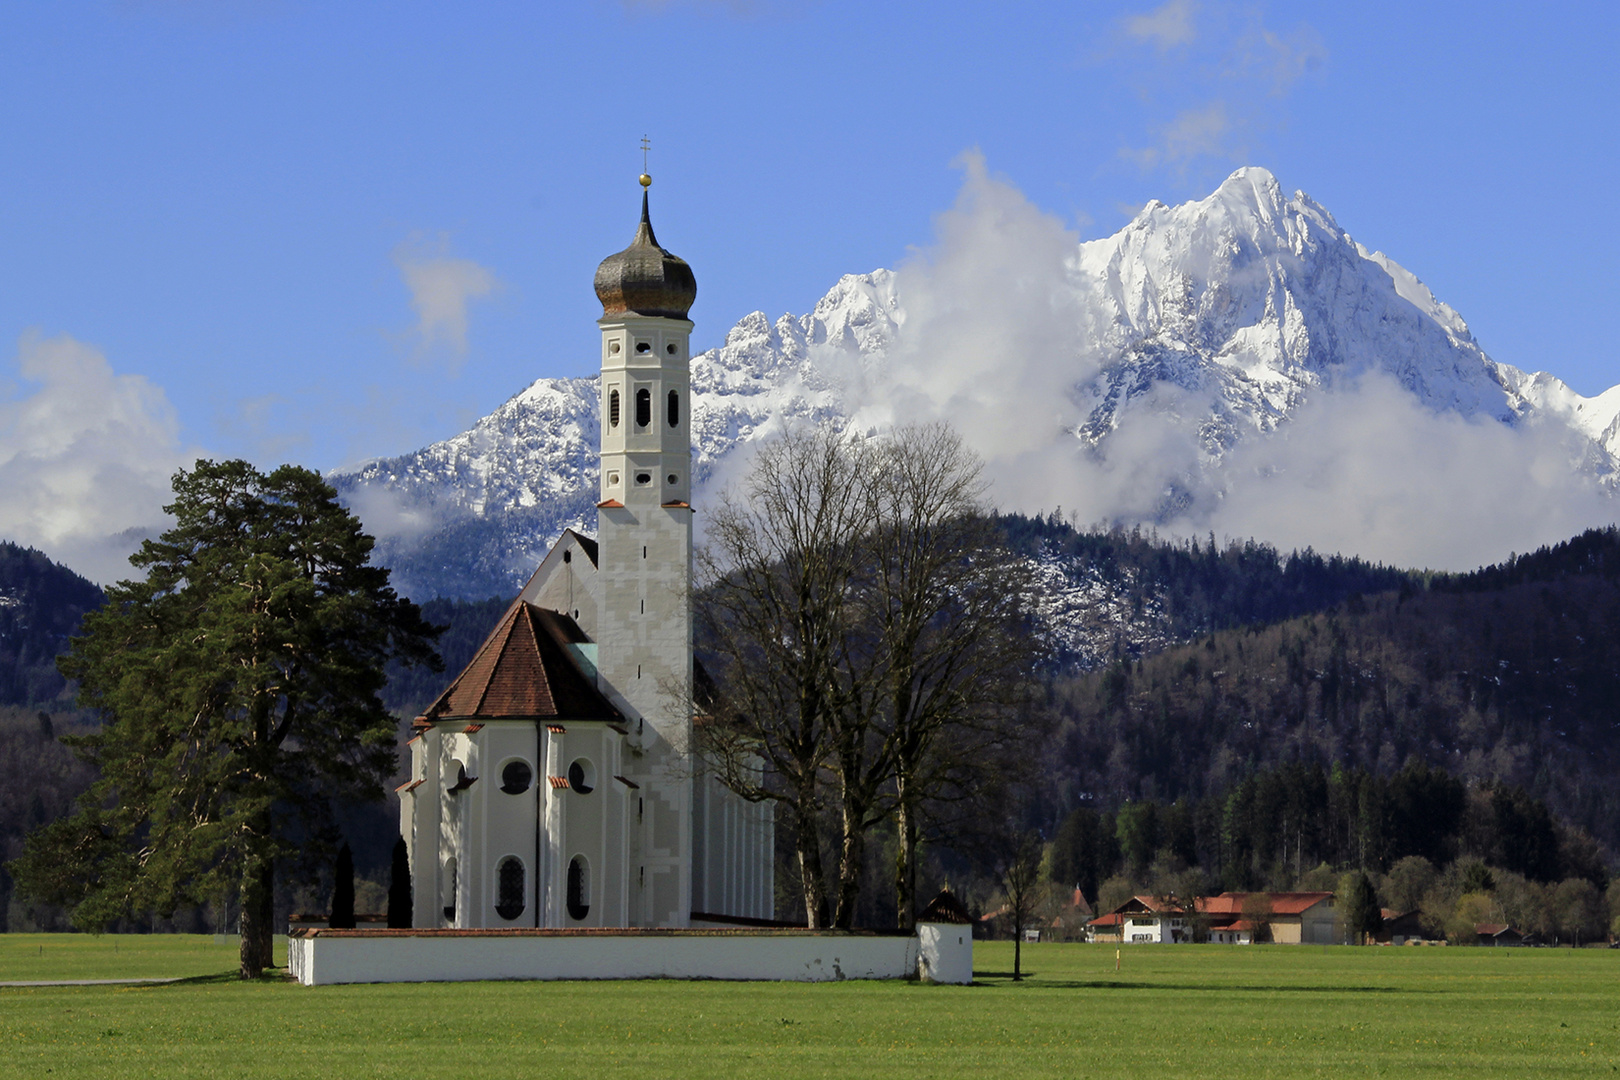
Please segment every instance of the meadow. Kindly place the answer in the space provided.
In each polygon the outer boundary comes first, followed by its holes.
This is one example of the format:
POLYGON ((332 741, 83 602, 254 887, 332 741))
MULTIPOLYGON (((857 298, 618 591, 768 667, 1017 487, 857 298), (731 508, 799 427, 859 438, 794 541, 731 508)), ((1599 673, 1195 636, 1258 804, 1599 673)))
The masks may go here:
POLYGON ((975 986, 941 987, 904 983, 487 983, 306 988, 277 977, 246 985, 231 976, 235 951, 209 937, 157 936, 0 935, 0 980, 183 976, 170 985, 0 988, 0 1076, 531 1077, 535 1074, 600 1077, 1050 1077, 1581 1076, 1620 1074, 1620 951, 1414 948, 1138 946, 1123 949, 1119 971, 1110 947, 1058 944, 1025 947, 1026 980, 1011 980, 1011 944, 981 942, 975 949, 975 986))

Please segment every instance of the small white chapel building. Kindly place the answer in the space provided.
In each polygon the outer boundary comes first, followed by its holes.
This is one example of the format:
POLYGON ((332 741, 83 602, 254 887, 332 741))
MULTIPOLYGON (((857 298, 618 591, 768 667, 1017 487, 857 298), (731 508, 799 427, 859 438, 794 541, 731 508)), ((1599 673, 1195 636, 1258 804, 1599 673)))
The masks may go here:
POLYGON ((676 928, 773 919, 774 823, 770 804, 742 801, 707 774, 694 750, 691 458, 688 313, 697 289, 689 265, 659 246, 651 227, 644 174, 642 216, 632 245, 600 263, 594 285, 602 306, 600 494, 597 539, 569 530, 557 541, 471 662, 417 720, 409 743, 411 780, 399 789, 401 831, 408 847, 413 887, 413 922, 417 928, 676 928))

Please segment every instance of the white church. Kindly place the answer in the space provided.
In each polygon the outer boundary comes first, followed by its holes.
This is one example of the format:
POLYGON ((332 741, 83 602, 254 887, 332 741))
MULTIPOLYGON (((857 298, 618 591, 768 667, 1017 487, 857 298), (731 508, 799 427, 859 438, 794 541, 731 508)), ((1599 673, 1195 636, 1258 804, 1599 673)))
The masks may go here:
POLYGON ((472 661, 416 722, 410 745, 411 781, 399 789, 401 830, 411 857, 414 927, 430 929, 573 928, 678 928, 773 919, 774 823, 770 804, 742 801, 705 773, 693 747, 695 717, 692 600, 693 509, 690 503, 689 340, 696 283, 689 265, 659 246, 651 226, 644 173, 641 221, 631 246, 601 262, 594 281, 602 305, 600 493, 597 540, 569 530, 557 541, 472 661))
POLYGON ((601 262, 594 283, 602 305, 601 452, 597 539, 569 531, 559 539, 467 666, 413 725, 409 781, 399 788, 401 831, 409 852, 413 900, 411 929, 295 927, 287 940, 289 972, 304 985, 505 979, 686 979, 785 980, 904 979, 964 984, 973 981, 971 919, 947 890, 919 917, 915 933, 814 930, 774 923, 774 823, 771 805, 740 800, 706 772, 692 740, 698 712, 692 633, 693 508, 690 504, 689 339, 696 280, 687 264, 658 245, 650 223, 644 173, 642 219, 631 246, 601 262))

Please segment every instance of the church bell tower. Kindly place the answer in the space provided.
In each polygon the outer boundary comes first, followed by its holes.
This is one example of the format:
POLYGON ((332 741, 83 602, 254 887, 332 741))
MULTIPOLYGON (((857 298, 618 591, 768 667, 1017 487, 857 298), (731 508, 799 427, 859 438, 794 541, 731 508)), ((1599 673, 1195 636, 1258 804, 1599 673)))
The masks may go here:
POLYGON ((686 926, 691 912, 693 779, 691 766, 692 670, 692 509, 690 505, 689 338, 693 325, 686 317, 697 291, 689 264, 659 246, 650 221, 647 189, 652 181, 644 172, 641 220, 630 247, 602 261, 595 275, 595 291, 602 304, 601 449, 598 537, 601 596, 597 665, 602 685, 632 724, 627 765, 637 786, 630 824, 629 910, 633 926, 686 926))

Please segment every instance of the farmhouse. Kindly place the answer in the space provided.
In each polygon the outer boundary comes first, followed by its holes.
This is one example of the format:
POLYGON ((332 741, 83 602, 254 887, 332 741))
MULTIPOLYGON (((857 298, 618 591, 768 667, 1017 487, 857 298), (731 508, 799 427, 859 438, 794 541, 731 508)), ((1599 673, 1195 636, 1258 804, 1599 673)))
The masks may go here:
POLYGON ((602 306, 598 536, 569 531, 556 542, 471 662, 413 724, 410 781, 399 789, 401 832, 409 849, 415 927, 454 929, 677 928, 773 918, 774 823, 769 803, 745 803, 714 781, 693 751, 692 534, 688 311, 697 291, 691 267, 659 245, 650 224, 645 175, 641 218, 632 245, 600 263, 594 285, 602 306))
POLYGON ((1230 919, 1232 927, 1244 919, 1264 922, 1271 941, 1282 944, 1332 944, 1340 941, 1332 892, 1293 892, 1247 893, 1224 892, 1216 896, 1199 899, 1199 910, 1210 916, 1212 929, 1224 918, 1230 919))
POLYGON ((1086 940, 1128 943, 1181 943, 1194 941, 1196 923, 1202 923, 1211 943, 1252 944, 1263 923, 1271 941, 1287 944, 1328 944, 1340 941, 1331 892, 1280 893, 1223 893, 1214 897, 1195 897, 1191 911, 1173 898, 1136 896, 1088 924, 1086 940))

